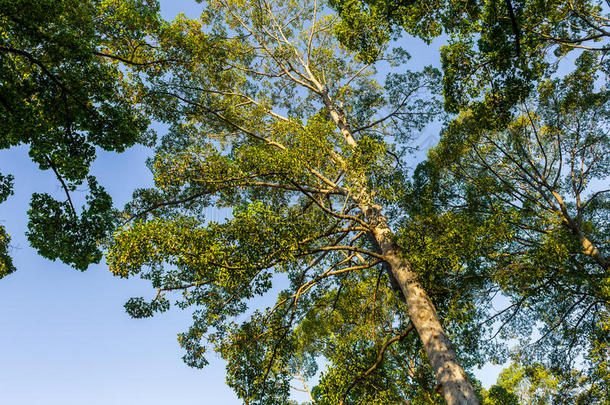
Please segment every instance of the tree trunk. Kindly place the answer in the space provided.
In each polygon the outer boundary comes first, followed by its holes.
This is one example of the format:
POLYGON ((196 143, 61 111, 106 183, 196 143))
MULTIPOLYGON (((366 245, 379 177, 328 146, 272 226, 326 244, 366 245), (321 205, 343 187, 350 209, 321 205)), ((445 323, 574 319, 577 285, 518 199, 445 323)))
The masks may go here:
POLYGON ((478 405, 479 401, 471 382, 464 371, 448 337, 442 327, 433 304, 427 293, 417 280, 417 276, 413 271, 409 262, 400 255, 400 248, 391 239, 392 233, 386 224, 380 224, 375 230, 374 234, 387 261, 391 268, 392 274, 399 284, 407 303, 409 315, 418 333, 438 382, 442 394, 448 405, 478 405))
POLYGON ((610 269, 610 258, 601 253, 595 245, 583 232, 581 226, 580 221, 575 221, 569 213, 562 197, 557 192, 553 191, 553 196, 559 205, 564 225, 577 237, 583 248, 583 254, 590 256, 605 270, 610 269))
MULTIPOLYGON (((404 296, 412 323, 415 327, 422 342, 430 363, 435 374, 442 394, 448 405, 476 405, 480 404, 473 387, 462 367, 448 337, 442 327, 433 304, 427 293, 418 281, 417 276, 413 271, 410 263, 400 255, 401 248, 392 241, 392 232, 387 223, 387 219, 381 213, 382 207, 374 203, 373 197, 365 185, 367 179, 361 178, 356 183, 354 199, 360 207, 368 223, 373 226, 373 232, 382 254, 390 267, 392 275, 396 280, 404 296)), ((342 111, 336 107, 330 98, 326 89, 311 76, 315 84, 324 104, 348 145, 356 147, 357 143, 342 111)))
POLYGON ((587 238, 578 228, 575 232, 577 235, 582 245, 583 249, 583 253, 591 257, 605 270, 610 269, 610 258, 609 258, 601 253, 592 241, 587 238))

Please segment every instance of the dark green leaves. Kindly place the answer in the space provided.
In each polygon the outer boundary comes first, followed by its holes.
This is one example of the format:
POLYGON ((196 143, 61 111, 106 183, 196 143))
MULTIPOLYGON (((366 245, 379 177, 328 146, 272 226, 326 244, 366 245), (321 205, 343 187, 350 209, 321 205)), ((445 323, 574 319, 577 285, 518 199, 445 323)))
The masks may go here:
MULTIPOLYGON (((8 255, 9 249, 10 237, 3 226, 0 226, 0 278, 1 278, 15 271, 15 267, 9 254, 8 255)), ((12 188, 13 186, 13 176, 9 175, 2 175, 0 172, 0 203, 6 200, 13 192, 12 188)))
POLYGON ((31 243, 44 256, 53 260, 58 258, 84 271, 89 263, 100 261, 101 253, 97 245, 100 239, 108 235, 113 225, 110 197, 87 176, 98 147, 105 150, 120 152, 137 143, 150 143, 151 135, 147 130, 149 121, 137 103, 137 76, 128 70, 156 63, 150 44, 152 30, 159 26, 158 5, 153 1, 124 0, 120 1, 32 0, 0 0, 0 149, 23 144, 29 145, 29 156, 43 170, 52 170, 67 195, 67 201, 55 201, 48 195, 34 194, 32 200, 29 236, 31 243), (87 198, 89 207, 77 214, 69 196, 86 178, 91 192, 87 198))
POLYGON ((8 253, 9 249, 10 237, 6 231, 4 227, 0 227, 0 278, 1 278, 15 271, 15 267, 14 266, 11 258, 8 253))
POLYGON ((59 259, 79 270, 86 270, 89 264, 99 262, 102 256, 99 246, 102 240, 110 234, 116 225, 117 217, 112 208, 112 201, 109 195, 97 183, 90 175, 87 179, 90 193, 87 197, 87 206, 83 207, 80 214, 77 214, 69 201, 61 202, 55 200, 47 194, 33 193, 31 207, 28 213, 30 217, 27 235, 32 246, 38 250, 41 255, 53 260, 59 259))

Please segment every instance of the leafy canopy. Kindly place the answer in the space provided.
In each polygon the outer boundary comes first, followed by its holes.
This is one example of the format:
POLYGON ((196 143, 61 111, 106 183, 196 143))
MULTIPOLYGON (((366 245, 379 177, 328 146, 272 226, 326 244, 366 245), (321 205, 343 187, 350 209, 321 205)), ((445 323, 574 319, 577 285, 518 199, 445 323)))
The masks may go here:
MULTIPOLYGON (((43 170, 52 170, 65 192, 65 199, 57 200, 47 194, 34 193, 32 197, 28 237, 30 242, 45 258, 61 260, 83 271, 90 263, 99 261, 102 255, 97 242, 110 233, 115 223, 110 197, 88 172, 98 148, 119 153, 136 143, 148 143, 151 135, 147 130, 149 121, 134 99, 133 87, 126 79, 129 74, 124 65, 141 66, 151 55, 146 33, 159 25, 158 3, 151 1, 1 0, 0 8, 0 148, 5 149, 20 145, 28 145, 30 158, 43 170), (79 214, 70 194, 84 182, 89 190, 85 205, 79 214)), ((9 236, 3 236, 0 243, 6 253, 9 236)), ((3 181, 2 196, 4 200, 9 182, 3 181)), ((3 275, 12 268, 10 264, 3 267, 3 275)))

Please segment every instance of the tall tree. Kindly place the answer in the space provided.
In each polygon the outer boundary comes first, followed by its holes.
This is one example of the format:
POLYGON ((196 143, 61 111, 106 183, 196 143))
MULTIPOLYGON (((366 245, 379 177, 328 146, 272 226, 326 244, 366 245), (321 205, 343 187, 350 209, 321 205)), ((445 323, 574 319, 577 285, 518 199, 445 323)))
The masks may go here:
POLYGON ((503 294, 512 300, 512 304, 495 318, 502 321, 501 333, 526 340, 537 325, 542 325, 537 342, 522 345, 521 350, 550 367, 571 370, 577 365, 589 375, 591 386, 597 389, 608 385, 608 325, 610 320, 609 271, 608 255, 610 231, 608 193, 608 183, 610 175, 609 98, 608 88, 600 86, 595 54, 584 53, 576 60, 576 69, 563 78, 545 81, 540 84, 536 96, 519 105, 514 118, 505 129, 493 131, 481 127, 471 114, 465 113, 447 128, 439 145, 430 155, 431 161, 443 174, 446 193, 445 207, 465 207, 481 216, 502 216, 510 228, 510 236, 487 255, 496 268, 489 274, 503 294))
MULTIPOLYGON (((110 246, 108 261, 113 273, 126 277, 138 274, 151 281, 158 292, 153 300, 133 299, 126 306, 135 317, 169 309, 168 292, 182 291, 181 307, 198 306, 193 327, 179 339, 187 350, 186 361, 197 366, 204 365, 205 337, 229 360, 229 382, 246 402, 277 403, 284 400, 302 336, 317 331, 325 336, 317 341, 349 361, 351 346, 333 334, 328 322, 357 319, 354 309, 365 308, 372 320, 372 333, 387 337, 381 349, 405 337, 412 330, 416 330, 443 396, 448 404, 473 404, 479 402, 422 281, 427 275, 415 266, 395 234, 406 218, 397 204, 407 185, 402 167, 409 137, 435 116, 438 104, 426 91, 438 87, 439 73, 432 69, 390 75, 382 87, 375 78, 375 64, 400 62, 406 53, 383 51, 367 64, 343 49, 333 38, 337 20, 315 1, 240 2, 219 0, 206 2, 201 24, 182 17, 162 29, 159 42, 184 59, 164 75, 151 77, 144 95, 159 118, 172 122, 171 132, 165 137, 152 165, 157 188, 139 191, 127 212, 131 215, 110 246), (248 300, 284 283, 289 284, 272 307, 252 313, 240 326, 232 321, 248 309, 248 300), (205 223, 204 209, 210 205, 233 208, 227 221, 205 223), (382 310, 376 309, 379 299, 389 300, 382 310), (351 301, 371 304, 346 306, 351 301), (334 314, 337 304, 346 312, 334 314)), ((351 399, 345 392, 342 398, 324 397, 331 404, 351 399)), ((368 356, 380 348, 376 342, 368 356)), ((312 348, 309 355, 321 355, 312 348)))
MULTIPOLYGON (((43 170, 53 171, 65 193, 65 198, 59 201, 47 194, 35 193, 32 197, 28 236, 30 242, 45 258, 62 260, 81 270, 102 258, 97 242, 112 231, 116 221, 110 197, 89 173, 90 164, 95 158, 97 148, 120 152, 133 144, 149 142, 148 119, 133 101, 133 92, 125 78, 128 72, 125 66, 137 67, 158 62, 153 59, 146 35, 159 24, 158 5, 155 1, 1 0, 0 6, 0 148, 5 149, 18 145, 28 145, 30 158, 43 170), (79 212, 70 194, 85 181, 89 190, 85 207, 79 212)), ((8 235, 0 228, 0 245, 5 259, 0 276, 15 268, 8 261, 8 235)), ((2 177, 1 202, 11 192, 8 177, 2 177)))

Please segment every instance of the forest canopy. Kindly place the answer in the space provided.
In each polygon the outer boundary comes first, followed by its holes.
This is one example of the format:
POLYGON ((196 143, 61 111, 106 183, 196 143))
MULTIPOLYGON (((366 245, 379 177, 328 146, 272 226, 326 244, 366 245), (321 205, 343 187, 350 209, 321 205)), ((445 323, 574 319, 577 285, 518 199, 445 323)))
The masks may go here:
MULTIPOLYGON (((201 17, 163 20, 154 1, 0 1, 0 81, 1 149, 26 144, 33 162, 55 174, 65 193, 65 201, 35 192, 30 208, 29 241, 44 257, 61 260, 82 271, 105 256, 110 272, 124 278, 139 277, 151 283, 151 295, 129 299, 124 307, 137 319, 175 308, 192 312, 193 326, 178 335, 188 366, 205 367, 211 349, 226 361, 226 382, 245 404, 289 404, 295 383, 317 404, 438 404, 605 403, 610 396, 610 183, 609 4, 593 1, 373 1, 201 0, 201 17), (137 143, 155 146, 149 162, 155 186, 136 190, 130 203, 120 210, 88 171, 97 148, 120 152, 137 143), (512 361, 489 391, 482 388, 472 371, 486 363, 512 361), (439 66, 424 66, 409 50, 416 38, 440 53, 439 66), (427 130, 439 131, 440 142, 416 163, 414 138, 427 130), (70 192, 88 183, 87 205, 78 211, 70 192), (163 123, 166 129, 155 142, 150 123, 163 123), (205 217, 213 210, 223 213, 224 219, 205 217), (445 44, 438 51, 431 44, 440 37, 445 44)), ((0 226, 0 277, 13 272, 8 234, 0 226)), ((14 178, 0 173, 0 202, 10 196, 14 178)))

